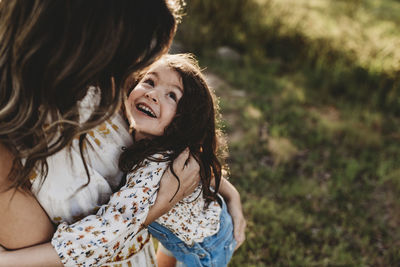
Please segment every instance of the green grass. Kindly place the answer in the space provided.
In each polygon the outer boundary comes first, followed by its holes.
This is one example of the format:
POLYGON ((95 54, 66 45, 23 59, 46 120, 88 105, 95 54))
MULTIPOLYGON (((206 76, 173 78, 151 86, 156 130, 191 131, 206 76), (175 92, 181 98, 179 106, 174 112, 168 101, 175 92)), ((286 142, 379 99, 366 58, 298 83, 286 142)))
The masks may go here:
POLYGON ((241 193, 248 225, 246 242, 234 255, 231 266, 400 266, 400 110, 400 82, 399 78, 400 56, 400 0, 246 0, 194 1, 188 2, 187 15, 176 37, 190 50, 200 55, 200 66, 207 66, 207 71, 217 74, 226 81, 215 89, 219 96, 226 131, 229 136, 231 179, 241 193), (229 45, 243 54, 240 62, 229 62, 214 55, 217 45, 229 45))
POLYGON ((246 243, 235 253, 231 266, 392 266, 400 261, 400 235, 398 229, 400 225, 400 148, 399 138, 400 120, 392 115, 369 109, 345 99, 338 101, 330 100, 318 101, 318 94, 308 92, 317 89, 308 87, 307 78, 308 72, 280 72, 276 61, 266 62, 262 65, 253 65, 249 63, 234 64, 210 57, 202 58, 200 63, 227 80, 228 84, 216 90, 221 99, 221 105, 227 132, 230 137, 230 163, 233 183, 238 187, 243 199, 245 213, 249 224, 246 243), (245 97, 235 95, 235 90, 245 91, 245 97))

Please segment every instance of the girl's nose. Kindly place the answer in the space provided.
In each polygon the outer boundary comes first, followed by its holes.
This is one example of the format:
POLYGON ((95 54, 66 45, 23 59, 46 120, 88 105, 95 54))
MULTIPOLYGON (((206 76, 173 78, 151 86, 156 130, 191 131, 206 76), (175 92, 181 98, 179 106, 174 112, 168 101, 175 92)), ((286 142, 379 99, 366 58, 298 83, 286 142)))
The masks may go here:
POLYGON ((147 92, 145 95, 145 97, 151 100, 156 103, 158 102, 156 95, 156 93, 152 91, 151 92, 147 92))

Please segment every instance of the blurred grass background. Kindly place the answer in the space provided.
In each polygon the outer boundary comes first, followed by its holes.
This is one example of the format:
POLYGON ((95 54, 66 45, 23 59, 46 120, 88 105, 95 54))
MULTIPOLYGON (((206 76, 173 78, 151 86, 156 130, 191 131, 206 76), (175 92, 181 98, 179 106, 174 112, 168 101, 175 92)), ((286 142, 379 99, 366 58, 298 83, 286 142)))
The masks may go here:
POLYGON ((186 14, 175 38, 187 51, 195 53, 211 78, 217 81, 214 86, 220 99, 224 127, 229 137, 231 181, 240 190, 248 223, 246 243, 235 253, 230 266, 400 266, 400 26, 400 0, 187 0, 186 14), (228 47, 238 53, 231 56, 223 56, 221 47, 228 47))

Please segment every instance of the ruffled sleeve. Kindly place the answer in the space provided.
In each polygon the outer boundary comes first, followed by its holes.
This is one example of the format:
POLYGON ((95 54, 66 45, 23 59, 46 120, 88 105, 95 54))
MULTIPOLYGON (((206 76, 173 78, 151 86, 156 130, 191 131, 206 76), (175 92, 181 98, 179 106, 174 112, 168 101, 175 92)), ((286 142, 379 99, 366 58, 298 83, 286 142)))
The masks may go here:
POLYGON ((146 160, 143 167, 132 173, 128 174, 127 179, 127 183, 117 192, 112 195, 109 202, 101 207, 96 215, 91 215, 75 223, 70 225, 63 223, 58 226, 57 230, 52 239, 51 243, 56 250, 62 262, 66 266, 88 266, 92 264, 97 265, 104 264, 115 256, 123 249, 124 243, 127 239, 131 239, 142 229, 150 208, 154 204, 157 194, 161 178, 167 167, 167 162, 151 162, 146 160))

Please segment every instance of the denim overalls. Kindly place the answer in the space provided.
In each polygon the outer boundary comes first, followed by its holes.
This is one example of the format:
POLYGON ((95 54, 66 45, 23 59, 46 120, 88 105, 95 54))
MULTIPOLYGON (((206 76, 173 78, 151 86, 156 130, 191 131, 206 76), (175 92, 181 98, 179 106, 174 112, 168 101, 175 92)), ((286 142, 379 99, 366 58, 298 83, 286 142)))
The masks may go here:
POLYGON ((233 236, 233 225, 231 217, 228 212, 224 201, 221 197, 220 201, 222 208, 220 216, 220 227, 218 232, 212 236, 204 238, 203 242, 195 243, 190 246, 186 244, 172 233, 170 230, 156 222, 151 223, 148 227, 149 232, 161 242, 165 248, 171 252, 178 261, 183 262, 187 267, 203 266, 218 267, 227 266, 227 265, 231 258, 236 245, 236 241, 233 236))

